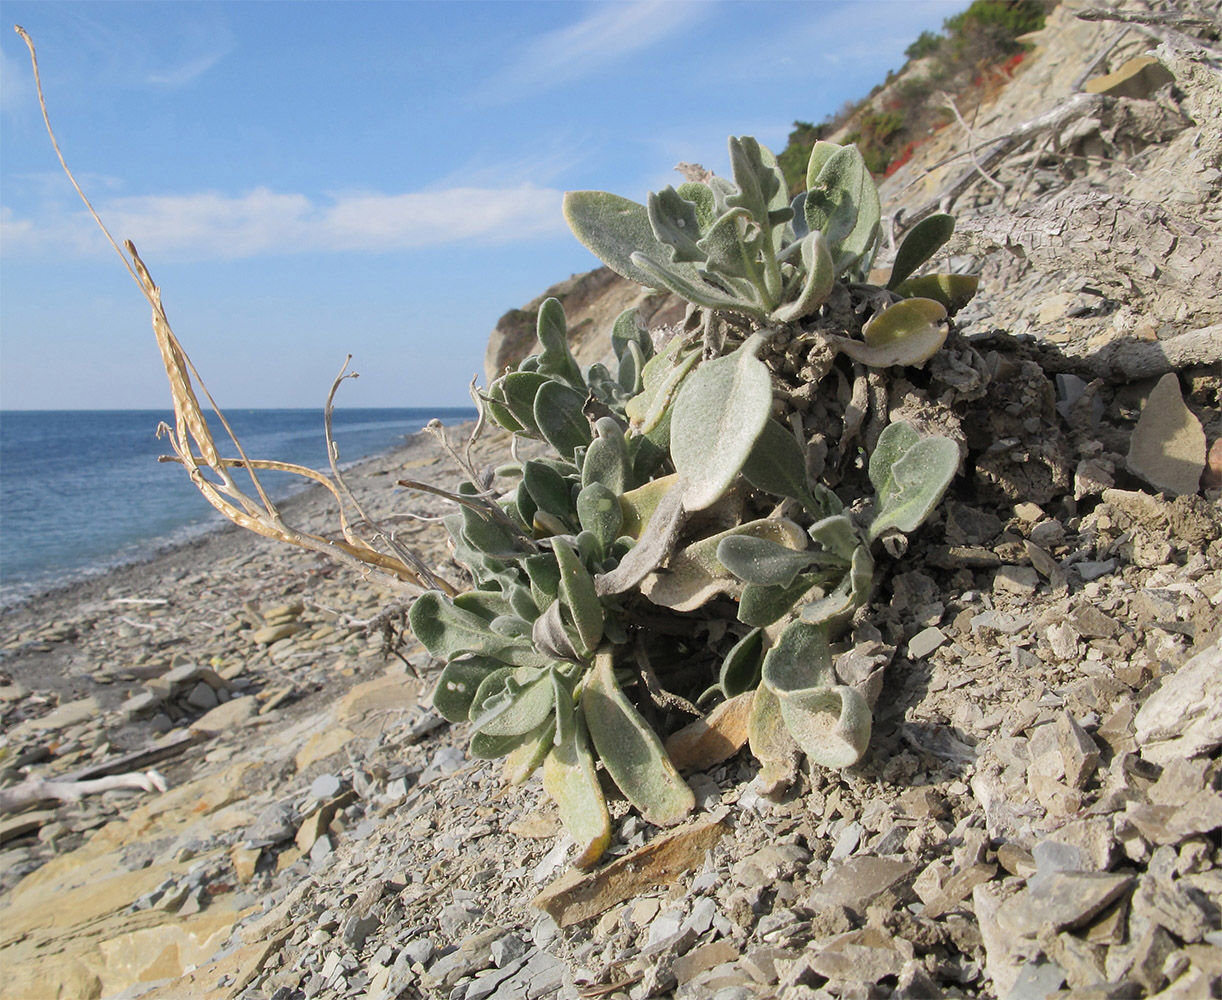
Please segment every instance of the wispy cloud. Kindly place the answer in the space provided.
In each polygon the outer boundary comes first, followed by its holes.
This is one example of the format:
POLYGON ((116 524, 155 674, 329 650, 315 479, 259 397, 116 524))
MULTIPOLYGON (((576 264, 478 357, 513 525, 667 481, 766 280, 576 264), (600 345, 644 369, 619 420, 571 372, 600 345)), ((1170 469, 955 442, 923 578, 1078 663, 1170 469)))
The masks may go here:
MULTIPOLYGON (((95 207, 117 239, 131 238, 141 250, 199 259, 231 259, 305 252, 382 252, 458 243, 506 244, 562 231, 559 190, 525 184, 510 188, 457 187, 444 190, 390 194, 372 192, 348 193, 322 199, 259 188, 238 196, 215 192, 115 198, 98 202, 95 207)), ((83 212, 58 211, 39 218, 20 218, 5 207, 0 215, 0 249, 4 254, 95 253, 104 246, 95 226, 83 212)))
POLYGON ((0 112, 7 115, 29 110, 34 107, 33 98, 34 89, 31 82, 31 73, 28 61, 10 55, 4 48, 0 48, 0 112))
POLYGON ((148 83, 176 88, 185 86, 200 78, 221 61, 237 44, 227 20, 216 11, 203 8, 211 16, 198 16, 185 21, 179 28, 181 37, 177 39, 176 51, 171 51, 165 59, 165 64, 150 71, 145 79, 148 83))
MULTIPOLYGON (((627 2, 611 2, 593 6, 594 12, 576 23, 540 35, 524 46, 505 68, 481 85, 488 101, 501 104, 512 102, 602 71, 630 55, 655 45, 703 15, 708 5, 694 0, 631 0, 627 2)), ((561 6, 554 9, 573 9, 561 6)))

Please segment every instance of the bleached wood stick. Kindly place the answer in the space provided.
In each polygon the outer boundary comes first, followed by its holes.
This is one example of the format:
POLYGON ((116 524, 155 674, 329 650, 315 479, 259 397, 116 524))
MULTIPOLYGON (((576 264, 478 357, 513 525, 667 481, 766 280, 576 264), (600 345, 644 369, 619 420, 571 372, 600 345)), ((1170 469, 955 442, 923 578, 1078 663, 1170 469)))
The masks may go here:
POLYGON ((163 776, 156 769, 143 772, 132 772, 84 781, 68 781, 32 778, 10 788, 0 790, 0 814, 16 811, 43 800, 76 801, 85 796, 118 789, 132 789, 165 792, 168 786, 163 776))

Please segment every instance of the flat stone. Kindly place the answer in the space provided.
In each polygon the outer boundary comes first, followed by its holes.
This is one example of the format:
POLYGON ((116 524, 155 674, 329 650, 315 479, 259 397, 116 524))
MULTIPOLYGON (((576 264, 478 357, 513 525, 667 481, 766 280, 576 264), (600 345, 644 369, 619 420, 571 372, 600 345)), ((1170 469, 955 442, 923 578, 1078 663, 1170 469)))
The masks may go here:
POLYGON ((1163 677, 1160 688, 1149 696, 1134 718, 1135 736, 1144 758, 1161 764, 1210 752, 1222 744, 1222 645, 1215 643, 1180 666, 1174 673, 1163 677))
POLYGON ((251 641, 260 645, 269 645, 288 638, 306 629, 307 625, 297 622, 288 622, 281 624, 264 626, 254 631, 251 635, 251 641))
POLYGON ((1006 995, 1006 1000, 1046 1000, 1051 994, 1055 994, 1065 983, 1066 977, 1064 971, 1054 963, 1045 961, 1027 961, 1020 969, 1014 984, 1006 995))
POLYGON ((679 985, 683 985, 702 973, 719 965, 738 961, 740 953, 739 949, 730 941, 725 938, 714 942, 697 947, 675 960, 671 967, 671 971, 679 985))
POLYGON ((421 978, 420 982, 423 987, 430 990, 451 986, 461 978, 490 967, 493 961, 491 948, 494 942, 504 936, 506 929, 494 926, 463 939, 456 951, 437 960, 421 978))
POLYGON ((212 709, 191 724, 190 728, 196 732, 219 733, 230 732, 244 725, 258 714, 258 700, 253 696, 242 696, 230 700, 212 709))
POLYGON ((997 570, 993 580, 993 589, 995 593, 1003 593, 1020 597, 1028 597, 1036 590, 1039 584, 1039 577, 1036 571, 1030 567, 1020 566, 1002 566, 997 570))
POLYGON ((41 718, 28 719, 13 727, 8 734, 12 738, 19 739, 27 737, 33 733, 60 730, 89 721, 96 717, 100 706, 94 698, 88 697, 63 704, 41 718))
POLYGON ((598 915, 613 906, 658 885, 671 885, 678 876, 702 863, 706 851, 712 848, 728 829, 718 820, 704 819, 664 833, 643 846, 592 872, 569 871, 532 899, 532 905, 545 911, 563 928, 598 915))
POLYGON ((817 911, 828 907, 842 906, 859 914, 863 913, 868 903, 918 870, 917 863, 886 857, 864 856, 850 859, 829 869, 822 883, 812 891, 806 901, 807 907, 817 911))
POLYGON ((1056 734, 1062 758, 1065 780, 1071 788, 1082 789, 1097 767, 1100 759, 1100 750, 1069 712, 1065 710, 1056 722, 1056 734))
POLYGON ((1132 434, 1126 463, 1129 470, 1161 491, 1175 495, 1197 493, 1206 460, 1206 437, 1200 423, 1183 402, 1178 376, 1174 373, 1169 373, 1161 378, 1150 394, 1132 434))
POLYGON ((211 686, 204 681, 200 681, 193 687, 186 700, 193 707, 206 711, 215 707, 219 704, 216 692, 211 686))
POLYGON ((917 660, 924 659, 948 640, 947 636, 940 628, 933 626, 925 629, 918 633, 909 640, 908 647, 908 654, 910 659, 917 660))
POLYGON ((988 863, 979 862, 962 869, 944 880, 940 888, 925 899, 925 908, 921 914, 923 918, 934 919, 956 906, 973 893, 975 886, 991 880, 997 874, 997 865, 988 863))
POLYGON ((356 733, 346 727, 332 725, 311 735, 302 748, 297 753, 294 758, 297 771, 302 771, 317 762, 325 759, 338 752, 349 742, 357 737, 356 733))
POLYGON ((1000 926, 1019 937, 1034 937, 1044 929, 1059 930, 1074 928, 1089 921, 1132 886, 1134 877, 1127 875, 1087 872, 1052 872, 1047 875, 1037 874, 1025 890, 1003 904, 997 915, 1000 926))

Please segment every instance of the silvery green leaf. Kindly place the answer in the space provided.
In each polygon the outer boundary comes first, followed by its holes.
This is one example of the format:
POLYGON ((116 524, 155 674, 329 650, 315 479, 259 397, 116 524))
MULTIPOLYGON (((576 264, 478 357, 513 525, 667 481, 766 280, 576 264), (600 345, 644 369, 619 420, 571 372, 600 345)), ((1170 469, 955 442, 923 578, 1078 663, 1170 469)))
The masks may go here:
POLYGON ((489 624, 492 631, 511 638, 528 638, 531 634, 531 625, 515 614, 508 614, 496 617, 489 624))
POLYGON ((582 658, 563 620, 562 603, 558 598, 544 609, 532 624, 532 640, 536 648, 549 659, 573 662, 579 662, 582 658))
POLYGON ((433 695, 433 706, 444 718, 453 723, 467 722, 469 711, 481 682, 490 674, 505 667, 502 663, 487 657, 474 656, 449 662, 442 671, 433 695))
POLYGON ((824 596, 804 606, 800 612, 801 621, 814 625, 818 625, 833 633, 837 633, 850 622, 856 610, 867 603, 873 580, 873 560, 866 546, 860 544, 853 554, 852 561, 836 588, 824 596))
POLYGON ((854 689, 836 685, 825 628, 796 620, 788 625, 777 642, 764 658, 761 685, 776 694, 787 729, 798 745, 812 761, 827 767, 840 768, 851 766, 860 760, 869 742, 872 721, 869 706, 854 689))
POLYGON ((539 388, 534 403, 534 421, 543 436, 562 457, 571 458, 575 449, 589 444, 591 440, 589 423, 584 413, 586 394, 560 382, 550 380, 539 388))
POLYGON ((634 342, 629 342, 624 346, 624 350, 619 362, 616 378, 617 383, 629 398, 641 392, 643 388, 643 381, 642 374, 646 363, 645 356, 638 344, 634 342))
POLYGON ((619 594, 636 586, 670 556, 685 516, 684 492, 676 482, 657 502, 637 543, 623 558, 616 568, 595 578, 596 590, 599 595, 619 594))
POLYGON ((778 797, 796 778, 800 752, 785 724, 779 699, 766 685, 760 684, 755 690, 751 715, 748 722, 748 736, 751 752, 762 765, 758 778, 763 794, 770 797, 778 797))
POLYGON ((871 542, 888 529, 910 532, 923 523, 943 496, 959 465, 959 447, 950 439, 938 436, 920 438, 911 426, 900 421, 889 425, 880 436, 870 462, 870 478, 877 492, 877 512, 869 530, 871 542))
POLYGON ((534 501, 537 508, 559 517, 567 517, 572 511, 572 494, 573 484, 552 467, 542 462, 529 459, 523 466, 523 485, 534 501))
POLYGON ((554 741, 557 746, 571 738, 576 728, 576 715, 575 692, 576 684, 584 672, 580 667, 569 673, 569 668, 563 665, 559 665, 551 671, 555 701, 555 720, 554 741))
POLYGON ((555 718, 548 718, 537 729, 526 735, 523 741, 506 755, 504 777, 507 782, 514 785, 522 784, 540 767, 553 746, 556 729, 555 718))
POLYGON ((474 732, 468 747, 469 756, 477 760, 495 760, 506 756, 521 746, 531 738, 530 734, 526 734, 503 736, 494 736, 479 732, 474 732))
POLYGON ((888 367, 894 365, 922 365, 942 347, 947 335, 945 306, 933 299, 910 298, 895 303, 872 317, 862 328, 863 342, 845 338, 838 341, 837 347, 855 360, 872 367, 888 367))
POLYGON ((520 482, 515 489, 513 496, 514 511, 510 516, 516 515, 515 520, 524 528, 525 532, 529 534, 536 514, 539 508, 537 503, 531 495, 524 482, 520 482))
POLYGON ((463 536, 468 544, 489 556, 502 559, 513 558, 520 553, 517 537, 502 523, 493 519, 492 515, 465 506, 460 510, 463 521, 463 536))
POLYGON ((639 538, 662 500, 678 482, 678 474, 672 474, 645 483, 641 486, 627 492, 620 497, 620 503, 623 516, 621 534, 635 539, 639 538))
POLYGON ((659 242, 672 248, 671 260, 675 262, 691 262, 702 261, 704 257, 696 242, 700 237, 700 228, 696 213, 696 206, 682 197, 674 188, 668 186, 660 192, 650 194, 647 201, 647 213, 654 235, 659 242))
POLYGON ((662 265, 642 252, 632 254, 632 262, 641 273, 647 275, 648 279, 645 283, 650 287, 665 288, 694 304, 715 310, 721 309, 738 312, 762 321, 766 315, 763 309, 749 302, 727 294, 695 274, 690 275, 676 270, 679 265, 662 265))
POLYGON ((723 659, 719 674, 719 685, 723 694, 728 698, 752 689, 758 684, 763 653, 763 631, 759 628, 754 628, 735 644, 723 659))
POLYGON ((839 769, 855 765, 862 759, 868 747, 872 730, 872 715, 869 705, 853 687, 835 685, 810 689, 779 698, 783 717, 790 733, 809 760, 824 767, 839 769))
POLYGON ((953 274, 932 274, 907 279, 895 288, 896 293, 908 298, 925 298, 937 301, 947 309, 949 315, 953 315, 973 298, 979 288, 979 275, 953 274))
POLYGON ((722 539, 716 550, 717 558, 735 577, 747 583, 788 588, 793 584, 799 574, 808 570, 811 565, 826 565, 838 562, 834 557, 819 549, 798 551, 767 539, 744 534, 735 534, 722 539))
POLYGON ((532 598, 539 609, 545 608, 558 598, 559 592, 560 569, 555 556, 551 553, 539 553, 528 557, 523 561, 530 581, 532 598))
POLYGON ((506 596, 499 591, 487 589, 475 589, 453 597, 453 607, 476 615, 489 624, 497 617, 511 613, 512 609, 506 596))
POLYGON ((827 301, 835 280, 835 267, 827 241, 821 232, 811 232, 802 240, 801 253, 805 274, 800 294, 794 301, 778 307, 772 312, 772 319, 779 323, 792 323, 814 312, 827 301))
POLYGON ((824 578, 823 574, 801 574, 790 587, 766 586, 751 584, 745 586, 739 603, 738 620, 753 627, 765 627, 774 623, 790 612, 794 605, 824 578))
POLYGON ((663 409, 660 419, 646 431, 629 439, 629 449, 631 464, 630 481, 635 482, 648 482, 669 457, 669 448, 672 408, 663 409))
POLYGON ((784 179, 775 165, 775 157, 751 136, 731 137, 728 142, 732 179, 739 192, 726 199, 728 206, 745 208, 761 227, 767 225, 770 211, 786 206, 787 198, 784 179))
POLYGON ((593 534, 604 552, 610 549, 615 540, 619 536, 623 521, 623 515, 617 494, 600 482, 595 481, 583 488, 577 499, 577 513, 582 529, 593 534))
MULTIPOLYGON (((881 215, 881 208, 876 187, 860 152, 854 144, 833 151, 822 164, 813 183, 809 184, 804 209, 808 230, 823 232, 828 242, 838 274, 873 250, 878 238, 881 215)), ((816 158, 812 151, 812 164, 816 158)))
POLYGON ((823 168, 832 156, 844 148, 838 144, 822 140, 818 140, 812 149, 807 168, 806 183, 807 190, 814 187, 823 168))
POLYGON ((558 538, 552 542, 560 570, 559 597, 571 617, 579 642, 578 651, 583 657, 591 654, 602 638, 603 612, 591 575, 570 547, 558 538))
POLYGON ((671 433, 671 455, 683 487, 683 504, 688 511, 704 510, 722 496, 740 472, 770 415, 772 403, 772 386, 767 367, 754 355, 761 342, 754 337, 732 354, 702 364, 684 383, 675 402, 671 433))
POLYGON ((754 287, 763 281, 759 260, 759 226, 753 223, 748 209, 739 207, 732 209, 719 218, 700 241, 700 249, 707 257, 709 270, 718 274, 747 279, 750 287, 754 297, 758 299, 758 292, 754 287))
POLYGON ((584 565, 593 567, 601 563, 606 554, 606 547, 591 531, 583 530, 576 535, 575 545, 578 558, 584 565))
POLYGON ((543 350, 540 356, 538 370, 540 374, 561 378, 575 386, 584 385, 580 369, 569 348, 566 319, 562 305, 555 297, 543 301, 538 314, 537 335, 543 350))
POLYGON ((787 625, 776 642, 763 659, 762 682, 783 699, 797 691, 836 683, 826 632, 821 627, 801 621, 794 621, 787 625))
POLYGON ((896 254, 887 288, 894 289, 930 259, 952 236, 955 224, 954 216, 939 213, 931 215, 917 223, 905 237, 896 254))
POLYGON ((505 404, 503 379, 499 378, 489 386, 487 392, 480 397, 490 417, 502 427, 512 432, 521 432, 526 428, 515 418, 505 404))
MULTIPOLYGON (((594 191, 566 192, 563 204, 564 215, 575 236, 605 264, 620 275, 647 287, 659 287, 656 275, 641 269, 632 259, 633 253, 644 252, 658 260, 668 259, 671 251, 658 241, 653 232, 646 207, 614 194, 594 191)), ((691 265, 681 263, 673 265, 677 273, 695 277, 691 265)))
POLYGON ((632 307, 620 313, 613 323, 611 335, 612 349, 617 360, 622 360, 628 344, 635 343, 643 354, 646 361, 653 355, 653 342, 648 332, 640 325, 637 307, 632 307))
POLYGON ((579 715, 570 737, 556 743, 546 757, 543 766, 543 786, 548 795, 556 802, 562 823, 577 845, 577 855, 573 864, 580 868, 592 865, 605 851, 611 839, 610 817, 590 749, 585 723, 579 715))
POLYGON ((610 418, 602 418, 596 427, 597 435, 589 445, 582 468, 581 480, 583 488, 597 481, 618 495, 625 491, 628 475, 628 451, 623 431, 610 418))
POLYGON ((862 541, 848 516, 841 514, 824 518, 812 525, 808 530, 810 537, 827 552, 832 554, 844 565, 849 565, 862 541))
POLYGON ((743 477, 757 489, 801 502, 813 516, 824 516, 828 503, 826 499, 816 499, 807 485, 805 458, 801 446, 791 431, 771 418, 765 424, 742 469, 743 477))
POLYGON ((647 363, 643 372, 643 388, 640 394, 627 402, 625 412, 637 432, 650 437, 658 443, 652 434, 668 417, 673 400, 681 385, 700 360, 700 351, 695 349, 682 350, 682 344, 677 337, 662 354, 656 356, 647 363))
POLYGON ((701 235, 712 225, 717 216, 717 207, 713 192, 708 185, 698 182, 688 182, 681 184, 677 190, 681 197, 694 205, 696 215, 701 235))
POLYGON ((803 240, 810 232, 805 216, 806 191, 802 191, 794 197, 791 203, 791 209, 793 213, 792 226, 795 240, 803 240))
POLYGON ((415 635, 434 658, 447 662, 465 653, 474 653, 492 657, 508 662, 505 657, 511 650, 514 641, 491 632, 488 621, 473 612, 459 608, 437 591, 428 591, 416 600, 409 611, 409 622, 415 635))
POLYGON ((532 622, 539 614, 539 609, 533 598, 532 592, 529 587, 518 584, 510 588, 507 592, 510 604, 514 614, 525 622, 532 622))
POLYGON ((504 396, 504 404, 513 418, 523 429, 523 433, 537 438, 540 434, 539 429, 534 417, 534 406, 536 397, 540 388, 551 381, 548 377, 534 372, 519 371, 508 374, 501 380, 504 396))
POLYGON ((480 686, 470 712, 470 720, 474 729, 490 736, 525 736, 545 722, 554 710, 555 697, 549 669, 529 672, 534 676, 519 677, 522 671, 498 678, 497 674, 490 675, 480 686), (500 684, 499 689, 484 691, 493 684, 500 684))
POLYGON ((598 654, 582 695, 582 713, 595 748, 606 769, 616 784, 647 821, 659 826, 673 826, 689 814, 695 806, 694 795, 668 758, 659 738, 624 694, 615 678, 611 651, 598 654))

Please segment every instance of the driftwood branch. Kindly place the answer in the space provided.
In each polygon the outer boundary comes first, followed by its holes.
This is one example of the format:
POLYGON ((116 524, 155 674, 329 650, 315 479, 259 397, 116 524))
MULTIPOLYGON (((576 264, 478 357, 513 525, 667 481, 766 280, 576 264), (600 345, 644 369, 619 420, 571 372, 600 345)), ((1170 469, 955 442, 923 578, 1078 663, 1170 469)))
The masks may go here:
POLYGON ((99 794, 110 790, 125 789, 165 792, 168 786, 164 778, 155 769, 143 772, 134 772, 83 781, 71 781, 31 778, 12 787, 0 790, 0 814, 19 810, 41 801, 54 800, 74 802, 87 795, 99 794))

